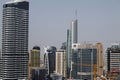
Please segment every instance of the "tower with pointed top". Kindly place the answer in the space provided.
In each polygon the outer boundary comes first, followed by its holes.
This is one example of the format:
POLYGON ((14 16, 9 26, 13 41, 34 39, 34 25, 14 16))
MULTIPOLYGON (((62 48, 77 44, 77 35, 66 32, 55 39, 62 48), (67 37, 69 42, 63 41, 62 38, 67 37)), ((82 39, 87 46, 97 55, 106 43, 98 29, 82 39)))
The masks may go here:
POLYGON ((72 43, 77 43, 78 41, 78 29, 77 31, 78 27, 78 22, 76 18, 75 20, 73 20, 71 25, 72 37, 72 43))

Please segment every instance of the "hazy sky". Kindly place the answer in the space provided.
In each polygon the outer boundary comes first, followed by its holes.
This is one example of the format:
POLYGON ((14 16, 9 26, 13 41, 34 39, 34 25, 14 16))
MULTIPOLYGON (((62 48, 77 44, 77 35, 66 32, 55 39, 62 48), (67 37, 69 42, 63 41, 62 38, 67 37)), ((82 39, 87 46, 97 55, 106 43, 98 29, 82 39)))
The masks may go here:
MULTIPOLYGON (((69 27, 70 28, 71 21, 75 19, 75 10, 77 10, 78 26, 78 31, 79 43, 81 42, 88 41, 97 42, 95 41, 102 42, 104 46, 110 45, 111 43, 120 41, 120 0, 29 0, 30 4, 30 11, 29 31, 29 49, 30 49, 35 45, 39 45, 42 49, 44 46, 51 45, 58 47, 60 47, 62 42, 66 41, 66 31, 69 27)), ((11 0, 0 0, 0 31, 2 27, 2 19, 1 21, 2 15, 2 5, 6 2, 11 0)), ((1 37, 0 40, 1 42, 1 37)))

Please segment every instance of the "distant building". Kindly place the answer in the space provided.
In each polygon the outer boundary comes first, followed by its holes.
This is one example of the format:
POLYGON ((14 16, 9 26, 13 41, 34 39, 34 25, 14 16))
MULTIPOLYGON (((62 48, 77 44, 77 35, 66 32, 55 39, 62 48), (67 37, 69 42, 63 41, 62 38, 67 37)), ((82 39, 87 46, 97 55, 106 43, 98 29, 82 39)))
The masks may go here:
POLYGON ((34 46, 29 55, 29 63, 30 67, 40 67, 40 47, 36 46, 34 46))
POLYGON ((72 43, 77 43, 78 41, 78 32, 77 27, 78 29, 78 25, 77 21, 78 23, 77 19, 75 20, 73 20, 71 26, 71 33, 72 37, 71 35, 72 39, 72 43))
POLYGON ((54 72, 55 70, 55 62, 56 50, 57 50, 56 47, 52 46, 49 46, 45 48, 44 61, 45 68, 47 68, 48 72, 48 74, 50 74, 54 72))
POLYGON ((24 80, 22 79, 26 80, 28 76, 28 32, 29 16, 29 2, 25 0, 13 0, 9 2, 8 2, 3 5, 3 11, 2 33, 2 53, 1 58, 2 56, 1 65, 0 79, 5 80, 24 80))
POLYGON ((103 63, 101 59, 100 61, 100 57, 102 57, 102 52, 99 52, 103 50, 102 48, 102 44, 98 43, 96 45, 90 44, 73 44, 72 47, 72 61, 71 65, 72 67, 71 78, 76 79, 91 80, 96 80, 96 79, 98 75, 102 75, 103 73, 103 66, 102 62, 103 63), (100 71, 101 69, 101 73, 100 71))
POLYGON ((66 77, 66 51, 64 50, 59 50, 61 51, 57 51, 56 54, 56 61, 55 59, 56 63, 55 72, 65 77, 66 77))
POLYGON ((28 73, 29 75, 28 74, 29 79, 31 79, 32 73, 32 69, 35 68, 39 68, 40 66, 40 47, 36 46, 35 45, 31 51, 30 50, 29 57, 29 64, 28 69, 29 69, 28 73))
POLYGON ((102 43, 96 43, 97 51, 97 77, 101 77, 103 74, 104 70, 103 69, 105 65, 104 63, 104 59, 103 55, 104 57, 103 51, 103 47, 102 43))
POLYGON ((68 79, 70 76, 71 65, 72 55, 72 48, 71 50, 72 43, 71 38, 72 40, 71 35, 71 30, 69 28, 67 31, 67 39, 66 52, 66 74, 68 79))
POLYGON ((46 80, 47 69, 45 68, 36 67, 32 67, 31 70, 31 79, 29 80, 46 80))
POLYGON ((118 75, 119 72, 120 74, 120 43, 115 43, 113 44, 112 45, 112 46, 108 48, 107 49, 106 53, 107 51, 107 68, 108 74, 110 77, 114 76, 112 77, 117 77, 112 75, 116 75, 114 74, 118 75))

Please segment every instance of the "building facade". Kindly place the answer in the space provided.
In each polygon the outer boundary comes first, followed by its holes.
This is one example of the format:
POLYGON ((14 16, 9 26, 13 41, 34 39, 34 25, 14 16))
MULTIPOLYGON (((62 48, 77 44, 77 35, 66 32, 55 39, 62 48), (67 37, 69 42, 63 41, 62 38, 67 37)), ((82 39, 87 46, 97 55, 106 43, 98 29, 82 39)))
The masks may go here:
POLYGON ((56 50, 57 50, 56 47, 52 46, 49 46, 45 48, 44 61, 45 68, 48 70, 48 74, 50 74, 54 72, 55 70, 55 62, 56 50))
POLYGON ((94 44, 96 45, 92 44, 87 44, 83 43, 85 44, 73 44, 72 47, 72 61, 71 65, 72 67, 71 78, 76 79, 86 80, 84 79, 89 80, 96 80, 97 77, 103 75, 103 61, 101 60, 103 55, 101 54, 103 53, 102 44, 100 43, 94 44))
POLYGON ((40 47, 38 46, 34 46, 29 55, 29 63, 30 67, 40 67, 40 47))
POLYGON ((77 43, 78 41, 78 32, 77 27, 78 29, 78 23, 77 19, 75 20, 73 20, 71 26, 71 30, 72 34, 71 32, 72 38, 72 43, 77 43))
POLYGON ((107 51, 107 60, 106 58, 107 62, 106 60, 107 64, 107 70, 109 77, 113 78, 117 76, 118 74, 119 72, 120 74, 120 43, 116 43, 112 44, 112 46, 108 48, 107 49, 106 53, 107 51))
POLYGON ((28 70, 29 68, 28 75, 28 79, 31 80, 32 76, 32 69, 35 68, 40 68, 40 47, 38 46, 34 46, 32 50, 30 51, 29 56, 29 63, 28 70))
POLYGON ((67 39, 66 52, 66 74, 68 79, 70 77, 71 65, 72 56, 72 52, 71 45, 72 47, 72 43, 71 39, 72 41, 71 34, 71 30, 69 28, 67 31, 67 39))
POLYGON ((61 51, 57 51, 56 54, 56 61, 55 59, 56 63, 55 72, 61 75, 63 75, 63 77, 66 77, 66 51, 64 50, 59 50, 61 51))
POLYGON ((105 65, 104 62, 104 56, 103 51, 103 47, 102 43, 96 43, 97 51, 97 77, 101 77, 103 74, 104 69, 103 69, 105 65))
POLYGON ((1 58, 2 56, 1 65, 2 63, 1 68, 0 79, 7 80, 5 79, 10 80, 16 80, 27 79, 28 65, 28 27, 29 17, 28 19, 29 15, 29 2, 24 0, 16 0, 9 2, 3 5, 3 20, 2 25, 3 23, 2 28, 2 53, 1 58))

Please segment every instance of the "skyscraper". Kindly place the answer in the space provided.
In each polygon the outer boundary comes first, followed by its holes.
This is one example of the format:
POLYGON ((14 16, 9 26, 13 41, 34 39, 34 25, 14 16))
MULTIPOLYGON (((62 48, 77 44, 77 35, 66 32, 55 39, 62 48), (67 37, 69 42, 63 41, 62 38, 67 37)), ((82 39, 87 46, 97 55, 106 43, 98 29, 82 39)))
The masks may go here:
POLYGON ((55 70, 55 62, 56 50, 57 50, 56 47, 52 46, 49 46, 45 48, 44 61, 45 66, 48 70, 48 74, 50 74, 54 72, 55 70))
POLYGON ((30 67, 40 67, 40 47, 36 46, 34 46, 33 49, 32 49, 30 54, 29 55, 29 59, 30 67))
POLYGON ((2 53, 1 58, 2 56, 1 64, 2 62, 1 68, 0 79, 5 80, 21 80, 25 79, 25 80, 27 79, 28 67, 28 27, 29 17, 28 19, 29 15, 29 2, 24 0, 16 0, 9 2, 3 5, 3 21, 2 25, 3 23, 2 30, 2 53))
POLYGON ((77 43, 78 41, 78 34, 77 27, 78 29, 77 25, 78 27, 77 21, 78 23, 77 19, 75 20, 73 20, 71 25, 71 29, 72 35, 71 33, 72 37, 72 43, 77 43))
POLYGON ((103 51, 103 47, 102 43, 96 43, 97 51, 97 76, 100 77, 103 75, 103 70, 104 64, 103 51))
POLYGON ((29 54, 29 67, 28 65, 29 69, 28 74, 28 79, 30 79, 32 75, 31 76, 32 72, 32 69, 35 68, 40 68, 40 47, 38 46, 34 46, 30 53, 29 54))
POLYGON ((71 51, 71 44, 72 46, 71 39, 71 30, 68 29, 67 32, 67 41, 66 54, 67 52, 66 57, 66 68, 67 72, 66 70, 67 73, 66 74, 68 79, 70 77, 71 65, 72 56, 71 51))

